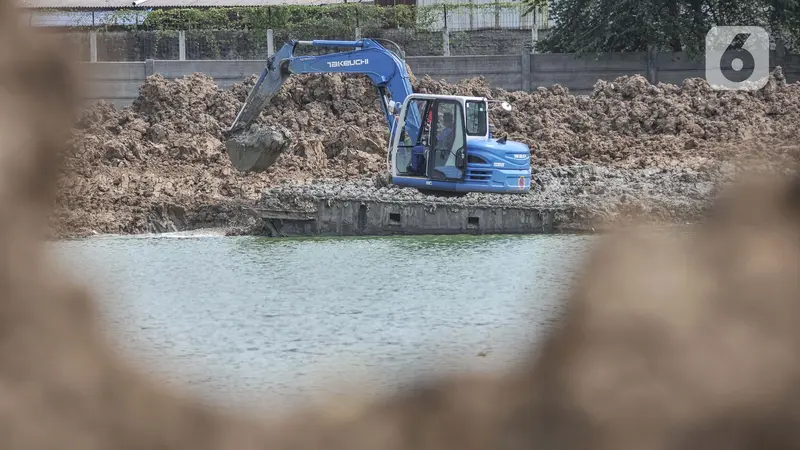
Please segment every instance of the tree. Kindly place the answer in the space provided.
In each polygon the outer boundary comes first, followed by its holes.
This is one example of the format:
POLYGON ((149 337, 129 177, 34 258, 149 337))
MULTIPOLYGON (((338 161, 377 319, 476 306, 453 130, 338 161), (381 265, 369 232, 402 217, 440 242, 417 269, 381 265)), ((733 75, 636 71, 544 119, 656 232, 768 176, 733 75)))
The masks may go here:
MULTIPOLYGON (((780 40, 791 46, 800 34, 800 0, 555 0, 551 6, 550 13, 556 24, 551 34, 539 43, 538 49, 542 51, 586 53, 618 51, 645 51, 650 45, 659 50, 674 51, 702 52, 706 33, 715 25, 756 25, 766 27, 776 40, 780 40)), ((526 4, 535 6, 540 0, 522 0, 526 4)))

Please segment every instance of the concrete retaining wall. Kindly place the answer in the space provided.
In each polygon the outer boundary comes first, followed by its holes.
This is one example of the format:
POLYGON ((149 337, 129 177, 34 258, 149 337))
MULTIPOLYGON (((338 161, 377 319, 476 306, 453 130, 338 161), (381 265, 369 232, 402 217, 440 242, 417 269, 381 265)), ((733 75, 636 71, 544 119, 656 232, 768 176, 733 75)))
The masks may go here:
POLYGON ((177 78, 197 72, 210 74, 221 87, 227 88, 251 75, 260 73, 264 66, 264 61, 159 61, 150 60, 142 62, 110 62, 84 63, 89 100, 105 99, 119 106, 127 106, 137 97, 139 88, 144 82, 147 76, 158 73, 169 79, 177 78))
MULTIPOLYGON (((641 74, 653 83, 662 82, 679 84, 686 78, 705 77, 705 65, 703 60, 692 59, 684 53, 669 53, 642 52, 638 53, 610 53, 579 58, 571 54, 532 54, 484 56, 438 56, 408 57, 407 62, 416 76, 427 75, 452 82, 483 75, 492 86, 509 90, 530 90, 559 84, 578 94, 590 92, 598 80, 610 80, 623 75, 641 74)), ((196 72, 207 73, 214 77, 219 85, 226 88, 250 75, 261 73, 264 61, 226 60, 170 61, 148 60, 143 62, 109 62, 85 63, 89 82, 89 100, 106 99, 120 106, 129 104, 137 96, 139 87, 150 74, 159 73, 169 78, 176 78, 196 72)), ((800 80, 800 55, 777 55, 774 51, 771 55, 771 67, 782 66, 790 83, 800 80)))
POLYGON ((416 57, 408 57, 407 62, 415 76, 421 77, 427 75, 437 79, 444 79, 450 82, 455 82, 472 77, 483 76, 495 87, 511 90, 517 90, 522 89, 522 57, 518 55, 500 55, 496 56, 460 56, 440 57, 436 56, 416 57))
POLYGON ((522 234, 551 233, 557 230, 558 225, 555 221, 558 210, 483 206, 465 207, 446 205, 433 206, 413 203, 389 203, 370 201, 317 201, 315 211, 303 213, 289 213, 277 211, 261 211, 268 233, 275 236, 359 236, 445 234, 522 234))
POLYGON ((583 93, 590 92, 598 80, 611 80, 619 76, 639 74, 648 77, 647 53, 609 53, 593 57, 577 58, 571 54, 530 54, 530 89, 534 90, 539 87, 548 87, 558 84, 576 93, 583 93))
MULTIPOLYGON (((655 56, 655 63, 656 69, 654 75, 657 82, 676 84, 681 83, 684 79, 694 77, 700 77, 705 78, 705 62, 702 60, 693 60, 683 53, 660 53, 655 56)), ((777 66, 782 66, 787 78, 788 82, 800 81, 800 55, 780 55, 773 51, 770 55, 770 71, 777 66)))

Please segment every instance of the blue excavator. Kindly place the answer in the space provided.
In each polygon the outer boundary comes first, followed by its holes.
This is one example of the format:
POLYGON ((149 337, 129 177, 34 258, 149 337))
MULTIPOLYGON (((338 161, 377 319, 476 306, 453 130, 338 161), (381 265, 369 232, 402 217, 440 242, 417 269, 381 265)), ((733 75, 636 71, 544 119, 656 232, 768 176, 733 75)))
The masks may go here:
MULTIPOLYGON (((235 168, 243 172, 267 170, 289 145, 289 138, 269 125, 255 123, 260 114, 291 74, 339 73, 366 75, 376 87, 390 131, 387 159, 389 183, 437 195, 461 195, 471 192, 498 193, 523 193, 529 191, 531 182, 530 149, 527 145, 492 136, 488 113, 490 100, 480 97, 422 94, 413 92, 408 72, 399 47, 389 41, 398 51, 390 51, 375 39, 363 39, 356 41, 321 40, 288 42, 269 59, 232 125, 226 132, 226 150, 235 168), (315 47, 350 48, 355 50, 308 56, 294 56, 295 50, 301 44, 315 47)), ((509 103, 501 102, 501 108, 511 111, 509 103)))

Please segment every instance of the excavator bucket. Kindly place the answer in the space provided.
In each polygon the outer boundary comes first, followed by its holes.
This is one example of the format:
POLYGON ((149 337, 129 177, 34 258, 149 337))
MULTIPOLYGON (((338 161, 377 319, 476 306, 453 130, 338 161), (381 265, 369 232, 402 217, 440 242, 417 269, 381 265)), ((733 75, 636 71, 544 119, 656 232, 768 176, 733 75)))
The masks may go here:
POLYGON ((230 136, 225 143, 228 155, 234 167, 241 172, 262 172, 274 164, 282 152, 288 148, 291 142, 291 134, 284 128, 279 126, 259 125, 255 124, 244 130, 230 136))
POLYGON ((280 68, 273 65, 275 59, 271 58, 268 62, 237 116, 233 124, 226 134, 226 149, 233 166, 238 170, 244 172, 261 172, 273 165, 282 152, 288 148, 291 142, 291 135, 288 130, 277 124, 270 125, 254 124, 261 112, 280 89, 288 74, 283 74, 280 68))

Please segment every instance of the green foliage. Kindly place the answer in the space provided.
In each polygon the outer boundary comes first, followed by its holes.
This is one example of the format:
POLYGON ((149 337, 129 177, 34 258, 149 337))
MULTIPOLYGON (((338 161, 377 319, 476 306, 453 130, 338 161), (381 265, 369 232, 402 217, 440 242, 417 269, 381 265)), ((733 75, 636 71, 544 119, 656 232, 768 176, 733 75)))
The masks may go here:
MULTIPOLYGON (((99 28, 104 31, 122 31, 116 39, 121 40, 124 34, 134 35, 137 43, 129 48, 115 48, 113 52, 123 55, 124 60, 152 51, 170 48, 173 53, 177 53, 177 44, 173 45, 173 40, 160 39, 160 33, 186 32, 186 54, 189 59, 221 58, 226 59, 248 59, 261 58, 266 52, 266 29, 273 29, 276 48, 291 39, 352 39, 355 35, 355 28, 359 27, 362 36, 394 41, 410 54, 418 55, 441 54, 441 28, 445 23, 443 19, 446 13, 451 20, 463 20, 465 12, 500 14, 507 11, 523 11, 522 4, 503 0, 496 3, 472 4, 468 3, 438 4, 423 7, 402 5, 383 7, 370 4, 343 4, 324 6, 286 5, 255 7, 197 8, 161 9, 150 12, 136 25, 123 25, 135 15, 143 15, 142 9, 116 10, 99 28)), ((459 38, 457 34, 451 34, 451 41, 456 45, 459 38)), ((546 16, 539 14, 536 20, 545 21, 546 16)), ((303 49, 311 53, 325 49, 303 49)), ((547 0, 535 0, 545 5, 547 0)), ((479 43, 477 47, 486 48, 479 43)))
POLYGON ((120 26, 130 22, 143 23, 146 16, 142 11, 134 10, 121 9, 112 11, 106 19, 103 25, 107 28, 114 26, 120 26))
MULTIPOLYGON (((520 3, 503 2, 486 4, 448 3, 414 7, 406 5, 388 7, 360 4, 343 4, 324 6, 286 5, 259 7, 201 8, 160 9, 150 12, 141 25, 132 28, 143 30, 294 30, 318 31, 324 34, 333 34, 346 29, 348 35, 357 26, 363 30, 398 29, 420 30, 428 29, 442 19, 444 14, 478 10, 495 10, 520 9, 520 3)), ((120 19, 142 13, 135 10, 118 10, 113 13, 106 26, 122 26, 120 19)), ((546 6, 548 0, 529 0, 539 6, 546 6)))
MULTIPOLYGON (((719 0, 560 0, 551 7, 550 14, 556 24, 550 36, 538 43, 538 51, 592 53, 622 51, 645 51, 651 46, 658 50, 669 51, 686 51, 693 55, 704 51, 705 34, 715 25, 756 25, 765 27, 777 39, 789 43, 800 34, 800 0, 759 0, 741 1, 719 0)), ((529 5, 539 0, 522 0, 529 5)))
POLYGON ((403 5, 389 8, 385 8, 356 4, 341 4, 343 5, 320 6, 289 5, 262 7, 211 8, 205 9, 188 8, 157 10, 149 14, 143 28, 159 30, 254 30, 277 29, 321 29, 346 27, 351 30, 357 26, 365 27, 370 26, 381 28, 415 28, 417 24, 414 8, 403 5))
POLYGON ((523 0, 523 16, 535 11, 546 11, 548 8, 550 3, 549 0, 523 0))

